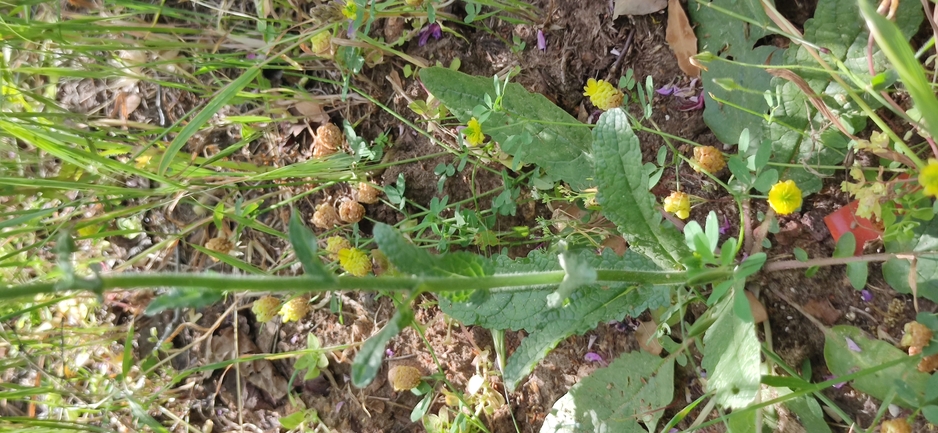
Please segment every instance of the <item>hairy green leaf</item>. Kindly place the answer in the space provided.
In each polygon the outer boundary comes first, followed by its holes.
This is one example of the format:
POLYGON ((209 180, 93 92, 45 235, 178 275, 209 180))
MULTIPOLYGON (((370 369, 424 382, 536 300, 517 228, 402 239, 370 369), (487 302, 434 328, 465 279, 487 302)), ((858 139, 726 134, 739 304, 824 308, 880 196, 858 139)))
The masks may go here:
MULTIPOLYGON (((760 38, 766 37, 766 31, 756 25, 740 23, 727 24, 728 16, 712 7, 700 7, 693 6, 687 8, 694 23, 700 51, 707 51, 752 66, 744 66, 723 61, 712 61, 707 64, 708 70, 702 71, 701 78, 705 91, 702 95, 705 99, 704 120, 721 142, 736 145, 742 131, 749 128, 751 140, 759 144, 763 135, 764 124, 760 116, 768 112, 769 108, 763 93, 770 90, 771 75, 755 65, 769 64, 778 65, 784 56, 784 50, 770 45, 755 47, 760 38), (730 80, 741 89, 728 89, 714 84, 714 80, 730 80), (714 97, 727 102, 717 104, 714 97)), ((765 25, 771 24, 758 0, 714 0, 711 5, 741 13, 765 25)))
POLYGON ((291 217, 288 230, 289 238, 297 258, 303 267, 306 275, 310 278, 320 281, 335 281, 334 275, 325 269, 317 255, 317 241, 313 232, 301 220, 298 213, 294 211, 291 217))
POLYGON ((617 108, 603 113, 593 131, 593 152, 595 156, 595 175, 599 192, 596 198, 602 206, 604 215, 617 226, 629 244, 630 248, 647 256, 663 269, 673 269, 679 266, 681 258, 690 254, 683 237, 675 228, 662 225, 662 217, 656 209, 656 199, 648 190, 648 177, 642 169, 642 155, 638 139, 629 125, 626 113, 621 109, 617 108))
POLYGON ((371 383, 380 368, 385 355, 385 345, 403 329, 410 324, 413 318, 413 312, 409 310, 398 310, 385 327, 365 341, 362 345, 352 364, 351 372, 352 384, 358 388, 364 388, 371 383))
MULTIPOLYGON (((571 293, 565 306, 552 309, 547 307, 548 291, 532 287, 530 291, 506 293, 496 292, 482 302, 454 302, 441 297, 440 306, 445 313, 468 325, 477 325, 492 329, 524 329, 529 333, 520 346, 509 358, 506 364, 504 379, 507 387, 512 390, 549 351, 561 341, 571 335, 584 333, 592 329, 599 323, 612 320, 622 320, 626 315, 637 316, 646 310, 670 305, 669 289, 665 287, 636 287, 623 282, 601 287, 595 284, 578 287, 571 293)), ((607 250, 600 256, 584 250, 575 251, 579 260, 595 269, 654 270, 659 269, 646 258, 629 251, 622 258, 607 250)), ((534 272, 561 269, 557 254, 534 250, 527 258, 510 260, 502 256, 496 259, 496 274, 534 272)), ((541 287, 548 289, 557 285, 541 287)))
POLYGON ((673 397, 673 379, 674 367, 672 358, 661 358, 639 350, 622 355, 607 367, 596 370, 593 374, 585 378, 554 404, 541 429, 540 433, 606 432, 643 433, 654 429, 673 397))
MULTIPOLYGON (((770 124, 768 136, 773 142, 773 162, 803 164, 806 168, 791 168, 780 177, 794 180, 806 195, 820 191, 822 178, 818 174, 826 175, 833 172, 817 166, 839 164, 845 157, 848 139, 814 108, 805 92, 792 82, 779 78, 774 80, 776 105, 771 112, 774 121, 770 124)), ((830 54, 821 54, 841 60, 848 69, 859 77, 870 77, 866 53, 869 37, 866 27, 857 23, 859 12, 857 0, 828 0, 819 2, 813 18, 804 24, 804 39, 829 50, 830 54)), ((866 126, 866 115, 852 102, 844 89, 825 72, 799 69, 797 72, 840 120, 846 129, 853 134, 866 126)), ((898 8, 896 19, 906 42, 916 32, 922 17, 920 5, 904 1, 898 8)), ((787 50, 785 64, 802 65, 818 65, 804 46, 787 50)), ((885 70, 887 66, 886 59, 877 49, 873 56, 874 75, 885 70)), ((875 109, 881 105, 875 98, 867 97, 866 102, 875 109)))
MULTIPOLYGON (((890 241, 885 243, 886 252, 893 253, 913 252, 920 253, 938 251, 938 217, 930 221, 924 222, 913 230, 914 236, 911 242, 890 241)), ((916 277, 917 294, 938 303, 938 254, 918 255, 915 261, 914 273, 916 277)), ((883 265, 883 275, 888 284, 894 289, 902 293, 911 293, 912 289, 909 284, 909 275, 913 272, 912 265, 909 259, 891 258, 883 265)))
MULTIPOLYGON (((909 357, 906 353, 889 343, 868 337, 863 331, 855 327, 843 325, 832 327, 825 340, 824 354, 829 370, 836 376, 842 376, 878 366, 890 361, 909 357)), ((919 398, 925 395, 926 385, 929 379, 929 375, 918 371, 914 362, 895 366, 866 375, 852 381, 851 386, 878 399, 883 400, 896 388, 896 382, 901 381, 908 385, 919 398)), ((908 408, 919 407, 915 401, 908 401, 900 395, 895 402, 908 408)))
MULTIPOLYGON (((561 178, 577 191, 591 187, 592 165, 589 146, 590 136, 588 128, 542 95, 529 92, 519 84, 509 83, 505 89, 501 112, 492 112, 482 125, 483 131, 501 144, 501 150, 527 163, 536 164, 553 176, 561 178), (530 135, 531 141, 518 139, 530 135)), ((418 74, 426 89, 437 98, 464 124, 472 117, 474 108, 485 104, 485 95, 495 99, 495 85, 491 77, 476 77, 441 67, 423 68, 418 74)))
POLYGON ((716 401, 722 406, 735 409, 744 407, 753 401, 759 388, 761 355, 760 354, 760 343, 755 333, 754 324, 743 320, 733 311, 734 296, 727 296, 714 307, 716 320, 707 331, 704 337, 704 355, 702 363, 704 368, 708 373, 707 392, 714 392, 716 401))

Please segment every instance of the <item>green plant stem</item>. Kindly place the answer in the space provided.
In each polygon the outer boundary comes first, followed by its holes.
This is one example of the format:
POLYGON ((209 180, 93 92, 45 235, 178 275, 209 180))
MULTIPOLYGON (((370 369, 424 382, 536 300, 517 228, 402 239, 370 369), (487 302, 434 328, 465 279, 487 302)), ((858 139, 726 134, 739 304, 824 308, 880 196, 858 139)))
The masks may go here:
POLYGON ((848 263, 861 262, 881 262, 894 258, 914 256, 914 257, 938 255, 938 252, 916 252, 914 253, 898 253, 894 254, 890 253, 874 254, 851 257, 837 258, 818 258, 805 261, 790 260, 768 263, 763 267, 763 271, 770 272, 786 270, 807 268, 815 266, 825 266, 844 265, 848 263))
MULTIPOLYGON (((0 299, 5 299, 74 290, 88 290, 96 292, 121 288, 141 288, 178 287, 200 288, 219 291, 242 291, 321 292, 339 290, 381 291, 386 290, 417 290, 443 293, 468 290, 490 289, 496 292, 505 292, 529 290, 533 286, 560 284, 566 275, 563 270, 535 273, 498 275, 472 278, 428 277, 400 277, 360 278, 348 276, 338 276, 334 282, 322 281, 303 276, 287 277, 212 275, 175 273, 155 274, 124 274, 105 276, 95 279, 75 279, 69 283, 42 283, 10 287, 0 291, 0 299)), ((617 270, 597 270, 598 282, 632 282, 645 284, 668 285, 684 284, 688 279, 684 272, 625 271, 617 270)))

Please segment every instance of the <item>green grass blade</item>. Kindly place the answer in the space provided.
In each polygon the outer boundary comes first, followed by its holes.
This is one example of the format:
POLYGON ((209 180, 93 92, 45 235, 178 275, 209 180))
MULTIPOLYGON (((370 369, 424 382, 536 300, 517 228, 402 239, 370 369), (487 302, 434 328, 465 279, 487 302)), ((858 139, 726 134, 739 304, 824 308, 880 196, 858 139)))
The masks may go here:
POLYGON ((260 71, 259 67, 255 66, 247 70, 239 77, 229 84, 223 89, 197 114, 192 119, 180 132, 173 140, 165 152, 160 162, 157 173, 162 177, 166 172, 176 155, 195 133, 218 111, 223 107, 257 76, 260 71))

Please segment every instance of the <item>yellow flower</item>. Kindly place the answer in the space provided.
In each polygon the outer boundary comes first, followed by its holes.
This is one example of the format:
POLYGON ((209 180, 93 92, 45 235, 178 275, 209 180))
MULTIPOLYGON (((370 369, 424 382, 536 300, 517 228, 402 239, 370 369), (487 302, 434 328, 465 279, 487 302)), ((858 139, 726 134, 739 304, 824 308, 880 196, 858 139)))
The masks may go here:
POLYGON ((341 268, 353 276, 362 277, 368 275, 372 270, 372 262, 365 252, 356 248, 346 248, 339 251, 338 254, 339 261, 341 268))
POLYGON ((770 206, 778 215, 787 215, 792 213, 802 206, 802 193, 793 180, 788 180, 774 185, 769 192, 768 199, 770 206))
POLYGON ((280 310, 280 300, 272 296, 265 296, 254 301, 252 308, 252 310, 255 314, 258 321, 261 322, 267 322, 277 315, 280 310))
POLYGON ((624 94, 610 83, 604 80, 597 80, 590 78, 584 88, 584 96, 588 96, 593 105, 602 110, 607 110, 621 106, 624 99, 624 94))
POLYGON ((927 165, 922 169, 918 179, 920 184, 924 189, 925 196, 938 196, 938 160, 934 159, 929 159, 927 165))
POLYGON ((722 153, 716 148, 712 146, 701 146, 694 149, 694 160, 696 164, 693 168, 696 172, 705 171, 714 175, 725 167, 726 163, 722 153))
POLYGON ((675 214, 679 219, 685 219, 689 217, 690 205, 690 201, 689 196, 685 193, 677 191, 673 191, 671 195, 664 199, 663 207, 665 211, 675 214))
POLYGON ((309 311, 308 299, 305 297, 298 297, 290 300, 282 306, 278 314, 282 316, 284 324, 292 321, 298 321, 303 318, 309 311))
POLYGON ((316 34, 311 37, 311 48, 314 54, 325 57, 332 57, 332 42, 331 44, 332 36, 331 31, 325 30, 316 34))
POLYGON ((354 20, 357 16, 358 8, 354 0, 347 0, 346 4, 342 9, 342 13, 347 19, 354 20))
POLYGON ((328 253, 329 258, 333 260, 337 259, 339 251, 346 249, 351 248, 350 242, 345 238, 338 236, 332 236, 327 239, 325 249, 328 253))
POLYGON ((480 122, 474 117, 467 122, 467 126, 462 131, 468 144, 471 146, 478 146, 484 143, 485 139, 480 122))

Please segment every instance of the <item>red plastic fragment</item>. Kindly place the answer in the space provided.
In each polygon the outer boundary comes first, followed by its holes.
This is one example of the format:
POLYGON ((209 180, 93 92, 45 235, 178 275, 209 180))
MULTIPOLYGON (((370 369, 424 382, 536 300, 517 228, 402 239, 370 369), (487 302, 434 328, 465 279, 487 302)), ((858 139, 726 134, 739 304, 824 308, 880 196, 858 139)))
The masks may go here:
POLYGON ((869 219, 856 216, 856 211, 858 207, 858 201, 854 200, 836 211, 826 216, 824 220, 835 242, 839 241, 840 237, 845 233, 852 232, 856 240, 855 256, 861 255, 866 242, 880 237, 882 233, 869 219))

